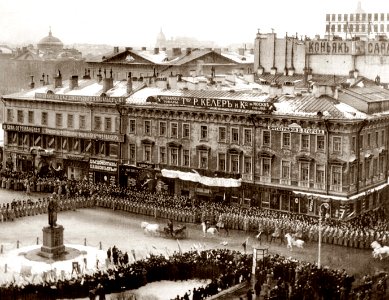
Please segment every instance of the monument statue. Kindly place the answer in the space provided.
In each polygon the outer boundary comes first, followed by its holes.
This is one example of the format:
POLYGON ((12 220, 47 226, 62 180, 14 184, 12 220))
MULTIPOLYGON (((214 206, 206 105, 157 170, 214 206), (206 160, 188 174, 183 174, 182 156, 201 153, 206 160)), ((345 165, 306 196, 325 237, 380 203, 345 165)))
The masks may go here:
POLYGON ((48 206, 48 222, 50 226, 50 227, 54 227, 58 224, 56 224, 57 220, 57 216, 58 204, 55 198, 53 197, 51 197, 48 206))

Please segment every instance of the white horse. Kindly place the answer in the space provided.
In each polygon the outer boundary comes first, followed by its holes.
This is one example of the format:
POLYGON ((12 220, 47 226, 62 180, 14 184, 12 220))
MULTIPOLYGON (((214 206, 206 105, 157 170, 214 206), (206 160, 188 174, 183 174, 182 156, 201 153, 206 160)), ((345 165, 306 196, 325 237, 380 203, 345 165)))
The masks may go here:
POLYGON ((201 224, 203 232, 203 236, 205 237, 207 233, 212 235, 212 236, 216 234, 217 232, 218 234, 218 231, 216 227, 211 227, 207 228, 207 226, 205 222, 202 222, 201 224))
POLYGON ((147 233, 155 235, 160 233, 161 229, 159 224, 151 224, 147 222, 141 222, 141 228, 143 228, 146 234, 147 233))
POLYGON ((389 246, 381 246, 377 241, 373 241, 371 244, 371 246, 373 249, 373 253, 372 253, 374 258, 380 258, 381 261, 384 258, 389 256, 389 246))
POLYGON ((295 246, 299 248, 303 248, 305 243, 303 240, 297 239, 297 240, 290 234, 288 233, 284 236, 286 237, 288 242, 286 247, 292 251, 294 245, 295 246))

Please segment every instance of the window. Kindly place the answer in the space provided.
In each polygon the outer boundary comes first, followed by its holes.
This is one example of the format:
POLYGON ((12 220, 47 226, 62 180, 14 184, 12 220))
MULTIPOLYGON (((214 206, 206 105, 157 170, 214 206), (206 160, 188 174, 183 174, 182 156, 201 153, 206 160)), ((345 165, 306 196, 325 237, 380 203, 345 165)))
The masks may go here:
POLYGON ((271 171, 271 162, 270 158, 262 158, 262 162, 261 160, 262 166, 261 171, 261 175, 265 177, 270 177, 271 171))
POLYGON ((308 151, 310 146, 310 135, 306 134, 303 134, 301 137, 301 150, 305 150, 308 151))
POLYGON ((350 14, 350 21, 354 21, 354 15, 352 14, 350 14))
POLYGON ((385 158, 383 155, 379 155, 379 173, 382 174, 383 174, 384 170, 385 158))
POLYGON ((249 174, 253 173, 252 172, 252 161, 251 157, 245 156, 244 159, 244 173, 249 174))
MULTIPOLYGON (((304 183, 308 183, 309 181, 309 162, 300 162, 300 181, 304 183)), ((306 186, 305 184, 304 186, 306 186)))
POLYGON ((341 21, 342 19, 342 15, 340 14, 338 14, 338 21, 341 21))
POLYGON ((282 147, 285 148, 290 149, 290 144, 291 146, 290 141, 291 135, 292 134, 288 133, 283 132, 282 135, 282 147))
POLYGON ((370 159, 365 159, 365 179, 369 179, 371 177, 370 170, 370 159))
POLYGON ((61 127, 63 126, 62 115, 61 113, 56 113, 56 127, 61 127))
POLYGON ((112 119, 110 117, 106 117, 105 120, 105 131, 111 131, 112 129, 112 119))
POLYGON ((364 148, 364 138, 363 134, 360 134, 359 148, 360 150, 364 148))
POLYGON ((378 32, 378 26, 376 23, 374 26, 374 32, 378 32))
POLYGON ((378 21, 378 13, 375 13, 374 16, 374 21, 378 21))
POLYGON ((378 174, 378 160, 377 158, 373 158, 373 176, 377 176, 378 174))
POLYGON ((178 164, 178 148, 170 148, 170 165, 172 165, 177 166, 178 164))
POLYGON ((335 21, 335 19, 336 15, 334 14, 331 15, 331 20, 334 21, 335 21))
POLYGON ((330 14, 326 14, 326 21, 330 21, 330 14))
POLYGON ((325 187, 325 167, 326 166, 317 164, 316 166, 315 181, 315 188, 320 189, 324 189, 325 187))
POLYGON ((361 31, 365 33, 366 31, 366 25, 364 24, 361 25, 362 27, 361 31))
POLYGON ((340 166, 332 166, 331 169, 331 180, 332 190, 339 191, 341 191, 342 181, 341 174, 342 176, 342 167, 340 166))
POLYGON ((108 155, 112 157, 118 157, 119 152, 118 145, 119 144, 113 143, 108 143, 108 147, 109 147, 108 151, 108 155))
POLYGON ((136 120, 134 119, 130 119, 129 122, 129 133, 131 134, 135 134, 136 132, 136 120))
POLYGON ((208 151, 199 151, 199 168, 203 169, 207 169, 208 167, 208 151))
POLYGON ((162 136, 166 136, 167 130, 167 123, 163 121, 159 122, 159 135, 162 136))
POLYGON ((13 122, 13 110, 11 109, 7 109, 7 121, 9 122, 13 122))
POLYGON ((86 116, 84 115, 80 115, 79 118, 79 129, 86 129, 86 116))
POLYGON ((117 132, 117 134, 120 130, 120 119, 119 117, 115 117, 115 132, 117 132))
POLYGON ((221 171, 226 171, 226 154, 224 153, 219 153, 218 158, 218 170, 221 171))
POLYGON ((341 148, 342 142, 341 137, 333 137, 333 152, 341 153, 339 152, 341 152, 341 148))
POLYGON ((160 147, 159 156, 159 163, 163 164, 167 163, 166 160, 166 147, 160 147))
POLYGON ((380 24, 380 32, 383 33, 385 31, 384 26, 384 24, 380 24))
POLYGON ((362 21, 366 21, 366 13, 362 13, 362 21))
POLYGON ((102 120, 101 122, 101 117, 99 116, 95 116, 94 119, 94 130, 96 130, 100 131, 101 130, 101 126, 102 124, 101 125, 102 120))
POLYGON ((381 133, 381 146, 384 146, 385 144, 385 130, 382 130, 381 133))
POLYGON ((381 21, 385 21, 385 14, 383 13, 381 13, 381 21))
POLYGON ((73 114, 68 114, 67 123, 67 127, 70 128, 74 128, 74 118, 73 114))
POLYGON ((219 142, 226 142, 226 127, 219 127, 219 132, 218 134, 219 138, 219 142))
POLYGON ((360 15, 358 12, 356 15, 356 21, 360 21, 360 15))
POLYGON ((375 137, 374 146, 378 147, 379 145, 379 133, 377 130, 375 133, 375 137))
POLYGON ((355 153, 356 151, 356 136, 352 136, 351 147, 350 151, 355 153))
POLYGON ((42 112, 41 115, 41 125, 48 125, 48 113, 46 112, 42 112))
POLYGON ((149 120, 145 120, 144 123, 144 134, 148 136, 152 135, 151 134, 151 121, 149 120))
POLYGON ((371 135, 369 132, 367 135, 367 147, 370 148, 371 146, 371 135))
POLYGON ((17 110, 17 119, 18 123, 24 123, 24 114, 23 110, 17 110))
POLYGON ((33 124, 34 122, 34 111, 28 111, 28 122, 29 124, 33 124))
POLYGON ((189 150, 185 149, 183 151, 183 158, 182 165, 185 166, 189 167, 190 165, 190 159, 189 150))
POLYGON ((231 142, 234 143, 239 143, 239 129, 237 128, 231 128, 231 142))
POLYGON ((202 125, 201 127, 200 136, 201 140, 206 140, 208 137, 208 130, 207 126, 202 125))
POLYGON ((348 14, 344 14, 344 21, 348 21, 348 14))
POLYGON ((173 138, 178 138, 178 123, 174 122, 173 121, 170 125, 170 136, 173 138))
POLYGON ((270 147, 271 137, 270 139, 271 135, 270 137, 270 131, 266 130, 263 131, 263 135, 262 142, 263 146, 267 146, 270 147))
POLYGON ((290 171, 291 163, 288 161, 284 161, 284 159, 281 163, 281 179, 285 180, 289 180, 290 178, 290 171))
POLYGON ((151 154, 152 153, 151 150, 151 146, 149 145, 144 145, 144 161, 147 162, 151 162, 152 157, 151 154))
POLYGON ((182 137, 185 138, 190 138, 190 125, 188 123, 184 123, 183 125, 182 123, 182 137))
POLYGON ((237 154, 231 154, 230 157, 230 172, 235 173, 239 173, 239 155, 237 154))
POLYGON ((129 147, 129 163, 132 164, 136 164, 136 145, 134 144, 130 144, 129 147))
POLYGON ((252 143, 252 130, 250 129, 244 129, 244 144, 247 145, 251 145, 252 143))
POLYGON ((350 167, 349 173, 350 179, 350 183, 351 185, 355 185, 356 181, 357 174, 356 173, 356 168, 355 164, 351 164, 350 167))

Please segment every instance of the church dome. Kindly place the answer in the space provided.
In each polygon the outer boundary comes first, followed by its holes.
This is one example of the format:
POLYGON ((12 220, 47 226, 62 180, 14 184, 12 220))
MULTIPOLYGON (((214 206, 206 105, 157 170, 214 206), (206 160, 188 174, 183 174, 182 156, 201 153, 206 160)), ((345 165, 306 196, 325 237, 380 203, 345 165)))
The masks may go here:
POLYGON ((63 48, 63 44, 60 39, 57 38, 53 36, 51 30, 50 30, 48 36, 41 39, 37 45, 38 49, 44 51, 55 51, 62 50, 63 48))

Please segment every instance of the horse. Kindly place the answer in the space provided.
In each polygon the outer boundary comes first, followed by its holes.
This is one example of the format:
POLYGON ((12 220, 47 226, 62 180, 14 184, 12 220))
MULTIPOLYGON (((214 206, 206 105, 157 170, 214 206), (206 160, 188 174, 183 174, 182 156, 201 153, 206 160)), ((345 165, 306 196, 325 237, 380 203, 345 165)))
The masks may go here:
POLYGON ((387 246, 381 246, 377 241, 373 241, 371 244, 371 246, 373 249, 373 253, 372 253, 374 258, 380 258, 381 261, 384 257, 385 257, 389 256, 389 247, 387 246))
POLYGON ((215 227, 211 227, 207 228, 207 226, 205 222, 202 222, 201 224, 203 232, 203 235, 205 238, 206 234, 207 233, 212 235, 212 236, 216 234, 217 232, 218 234, 218 229, 215 227))
POLYGON ((305 243, 303 240, 297 239, 297 240, 290 234, 289 233, 285 234, 285 238, 286 237, 288 242, 286 247, 292 251, 294 245, 295 246, 299 248, 303 248, 305 243))
POLYGON ((159 224, 151 224, 147 222, 141 222, 141 228, 143 228, 145 232, 145 233, 154 234, 154 235, 159 234, 161 229, 159 224))

